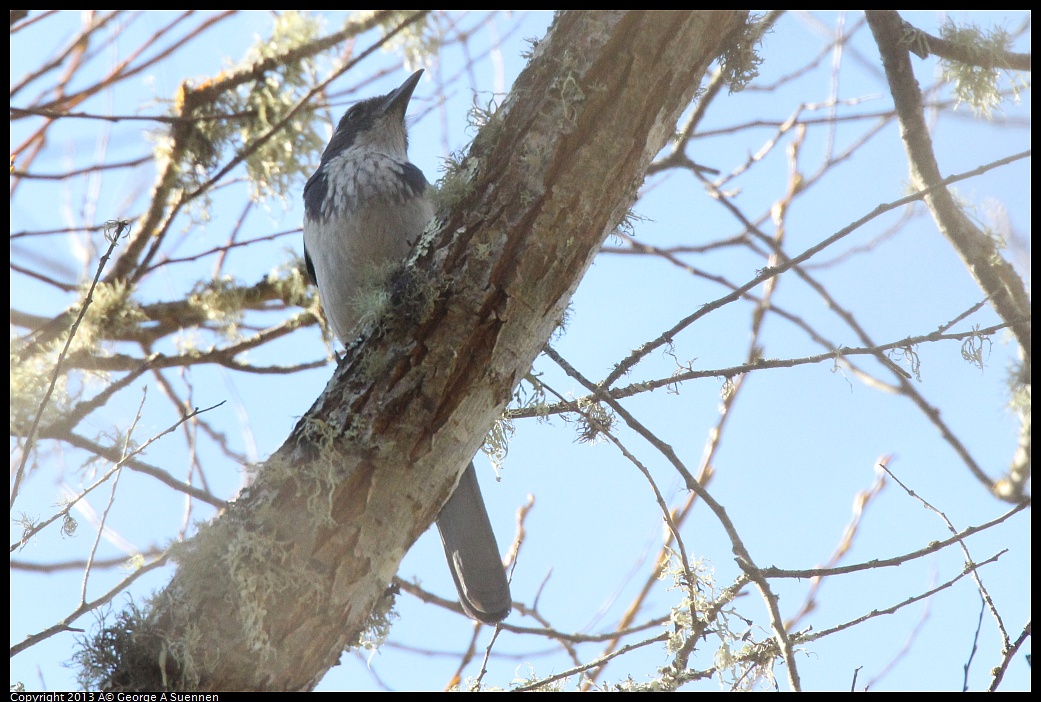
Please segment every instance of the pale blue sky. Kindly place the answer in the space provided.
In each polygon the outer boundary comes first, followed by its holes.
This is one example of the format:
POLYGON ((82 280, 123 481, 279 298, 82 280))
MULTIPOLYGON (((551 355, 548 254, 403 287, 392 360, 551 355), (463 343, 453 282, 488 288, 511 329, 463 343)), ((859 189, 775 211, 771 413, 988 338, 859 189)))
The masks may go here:
MULTIPOLYGON (((906 399, 870 388, 851 373, 824 363, 754 373, 745 384, 724 435, 709 490, 726 508, 759 565, 806 569, 825 562, 839 542, 858 492, 872 486, 876 459, 890 453, 895 473, 962 528, 995 518, 1010 507, 987 496, 937 431, 906 399)), ((516 600, 533 603, 555 628, 592 634, 609 631, 647 578, 661 539, 661 519, 646 481, 609 443, 578 444, 574 428, 560 419, 519 421, 499 483, 483 458, 477 470, 502 549, 514 537, 516 509, 536 495, 512 588, 516 600)), ((858 686, 882 675, 874 689, 960 689, 981 598, 967 578, 929 600, 804 647, 797 658, 805 690, 846 690, 859 667, 858 686)), ((869 252, 811 271, 881 344, 932 331, 983 297, 926 213, 869 252)), ((570 323, 553 347, 589 378, 600 380, 630 351, 729 290, 656 257, 600 254, 575 295, 570 323)), ((827 118, 833 53, 826 51, 838 15, 791 13, 763 39, 760 85, 771 85, 820 54, 816 68, 769 92, 753 89, 714 100, 699 132, 762 119, 763 127, 697 139, 689 154, 703 164, 729 173, 761 148, 801 103, 808 118, 827 118)), ((457 48, 430 66, 412 101, 411 159, 434 181, 447 151, 463 147, 475 134, 465 120, 475 86, 482 104, 510 86, 524 64, 525 39, 544 36, 551 14, 534 12, 497 19, 472 35, 471 55, 498 48, 467 71, 457 48), (434 104, 438 78, 447 83, 447 103, 434 104)), ((997 334, 983 371, 963 362, 958 342, 921 346, 921 382, 914 383, 992 477, 1005 471, 1016 445, 1017 424, 1006 409, 1006 377, 1014 352, 1005 334, 997 334)), ((332 365, 285 377, 244 375, 217 368, 192 369, 179 388, 200 408, 227 401, 211 418, 235 449, 258 462, 273 452, 326 384, 332 365)), ((318 689, 437 689, 448 682, 474 630, 467 621, 402 594, 390 642, 368 659, 348 652, 318 689)), ((786 221, 788 254, 797 254, 881 204, 907 194, 907 168, 896 125, 891 123, 793 205, 786 221)), ((99 222, 139 210, 154 180, 153 164, 95 182, 97 211, 81 211, 84 185, 31 183, 11 201, 11 232, 99 222)), ((694 246, 741 233, 738 225, 688 173, 650 177, 634 235, 652 246, 694 246)), ((826 580, 817 610, 803 624, 819 631, 926 590, 960 572, 963 556, 953 548, 896 568, 826 580)), ((269 30, 269 13, 244 13, 207 37, 211 52, 183 51, 172 61, 82 105, 84 112, 127 114, 154 97, 168 100, 185 77, 212 75, 269 30)), ((980 123, 966 107, 940 116, 932 138, 945 176, 1030 148, 1030 91, 991 124, 980 123)), ((695 469, 720 407, 721 377, 683 383, 677 395, 661 390, 626 401, 625 406, 695 469)), ((672 353, 653 352, 625 382, 668 376, 680 363, 704 370, 739 365, 748 353, 750 303, 735 303, 709 315, 678 336, 672 353)), ((902 554, 948 536, 941 521, 891 483, 869 507, 846 564, 902 554)), ((977 561, 1008 547, 1011 551, 981 573, 1014 638, 1030 616, 1030 511, 968 542, 977 561)), ((163 546, 184 522, 184 503, 147 476, 124 473, 111 525, 135 549, 163 546)), ((35 170, 51 172, 144 155, 139 132, 154 125, 67 120, 35 170)), ((43 575, 12 572, 12 643, 47 626, 77 605, 82 574, 43 575)), ((861 26, 842 56, 837 89, 840 116, 889 111, 892 105, 869 30, 861 26)), ((956 190, 984 220, 1003 206, 1013 231, 1030 241, 1029 159, 958 184, 956 190)), ((505 633, 497 641, 484 683, 507 686, 515 677, 544 676, 575 663, 546 639, 505 633)), ((12 513, 12 543, 20 514, 47 516, 66 488, 76 491, 81 457, 46 449, 12 513)), ((56 636, 12 659, 11 679, 32 689, 73 690, 72 634, 56 636)), ((784 192, 790 131, 759 165, 726 183, 736 205, 757 218, 784 192)), ((802 317, 836 344, 860 346, 855 334, 795 275, 784 276, 773 303, 802 317)), ((728 586, 738 572, 722 529, 706 510, 696 510, 683 530, 688 552, 714 571, 717 588, 728 586)), ((249 190, 241 182, 216 193, 206 227, 191 230, 177 256, 221 245, 241 215, 249 190)), ((251 283, 302 251, 296 233, 230 253, 224 270, 251 283)), ((404 559, 399 574, 445 597, 455 595, 436 534, 428 531, 404 559)), ((800 156, 803 175, 815 173, 831 138, 838 153, 868 134, 876 117, 809 128, 800 156)), ((12 558, 48 562, 83 558, 94 536, 88 516, 78 513, 82 531, 73 539, 48 530, 12 558)), ((302 216, 302 178, 285 198, 250 213, 244 238, 297 229, 302 216)), ((766 264, 744 248, 684 256, 685 263, 742 285, 766 264)), ((348 99, 386 92, 408 75, 399 54, 378 52, 330 87, 344 90, 383 68, 389 73, 348 99)), ((769 315, 761 343, 765 358, 796 358, 825 350, 787 322, 769 315)), ((326 353, 316 328, 256 351, 249 359, 258 365, 315 361, 326 353)), ((622 426, 618 436, 646 463, 671 505, 681 504, 687 495, 664 459, 622 426)), ((210 263, 167 267, 137 294, 144 303, 176 298, 210 263)), ((51 55, 61 41, 28 31, 12 37, 12 81, 51 55)), ((643 680, 670 659, 654 644, 612 662, 604 681, 643 680)), ((71 301, 24 277, 13 276, 13 307, 49 315, 71 301)), ((870 245, 901 217, 896 211, 874 221, 813 260, 818 264, 870 245)), ((202 440, 214 492, 231 498, 245 479, 242 471, 202 440)), ((996 628, 986 615, 969 684, 980 690, 998 659, 996 628)), ((90 419, 97 432, 130 425, 141 394, 127 391, 90 419)), ((171 19, 167 13, 147 13, 111 48, 111 62, 171 19)), ((169 426, 172 410, 153 386, 138 431, 145 438, 169 426)), ((184 440, 158 443, 146 459, 183 477, 184 440)), ((758 640, 768 636, 762 602, 750 589, 736 604, 758 640)), ((53 258, 68 267, 49 274, 73 280, 78 266, 74 241, 52 236, 53 258)), ((542 357, 534 368, 553 389, 581 397, 582 388, 542 357)), ((660 582, 637 621, 665 615, 679 596, 660 582)), ((786 617, 797 611, 809 587, 806 581, 776 581, 786 617)), ((1020 655, 1009 667, 1003 690, 1029 690, 1031 673, 1020 655)), ((164 587, 170 569, 147 575, 131 589, 137 599, 164 587)), ((91 577, 88 596, 95 597, 121 578, 121 572, 99 571, 91 577)), ((1018 26, 1023 14, 971 14, 976 24, 1018 26)), ((938 33, 939 14, 905 13, 920 28, 938 33)), ((935 61, 915 61, 920 84, 934 84, 935 61)), ((954 329, 994 324, 997 316, 987 308, 954 329)), ((12 242, 12 260, 31 266, 30 243, 12 242)), ((474 675, 492 630, 477 635, 478 657, 464 672, 474 675)), ((124 557, 128 550, 105 538, 101 557, 124 557)), ((579 646, 580 660, 596 658, 603 644, 579 646)), ((507 623, 529 628, 541 625, 514 612, 507 623)), ((14 145, 32 125, 23 121, 11 125, 14 145)), ((691 665, 707 667, 716 640, 691 665)), ((864 369, 886 378, 879 364, 860 359, 864 369)), ((196 505, 194 520, 209 519, 213 511, 196 505)), ((862 16, 852 12, 844 20, 847 32, 862 16)), ((336 13, 326 19, 330 31, 343 19, 336 13)), ((63 19, 74 28, 80 15, 68 12, 63 19)), ((371 34, 359 39, 358 51, 376 39, 371 34)), ((102 511, 107 493, 89 502, 102 511)), ((716 681, 686 689, 717 689, 716 681)), ((90 615, 73 625, 90 629, 90 615)), ((336 119, 349 103, 332 106, 336 119)), ((1018 46, 1029 50, 1029 31, 1018 46)))

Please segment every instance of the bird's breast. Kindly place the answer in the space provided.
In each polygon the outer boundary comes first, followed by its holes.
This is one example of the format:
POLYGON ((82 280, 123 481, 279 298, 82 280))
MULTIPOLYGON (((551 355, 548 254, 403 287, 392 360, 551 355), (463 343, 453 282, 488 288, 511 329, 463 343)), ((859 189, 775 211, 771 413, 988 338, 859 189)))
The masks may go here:
POLYGON ((380 204, 391 208, 417 197, 425 197, 428 184, 421 171, 408 161, 401 161, 380 153, 355 153, 352 149, 325 161, 307 189, 316 191, 311 200, 306 202, 313 218, 321 218, 349 213, 360 207, 380 204))
POLYGON ((323 190, 321 202, 307 201, 304 225, 304 242, 314 269, 322 303, 334 332, 345 344, 351 339, 355 325, 371 311, 371 301, 380 294, 390 273, 405 259, 433 215, 433 208, 427 197, 427 183, 421 172, 411 163, 369 156, 352 158, 338 157, 329 160, 309 183, 307 196, 315 196, 323 190))

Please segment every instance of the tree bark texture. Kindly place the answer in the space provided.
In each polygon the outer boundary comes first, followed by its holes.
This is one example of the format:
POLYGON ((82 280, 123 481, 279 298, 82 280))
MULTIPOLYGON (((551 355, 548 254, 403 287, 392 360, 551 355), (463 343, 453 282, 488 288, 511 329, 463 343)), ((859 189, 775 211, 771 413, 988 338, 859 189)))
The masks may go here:
MULTIPOLYGON (((127 641, 112 687, 218 690, 311 689, 367 627, 407 549, 432 522, 461 473, 549 337, 603 240, 625 218, 651 161, 672 135, 679 115, 689 105, 709 65, 748 16, 742 11, 655 12, 577 11, 559 15, 505 102, 480 131, 460 170, 445 187, 438 228, 418 243, 411 263, 393 282, 394 309, 351 346, 325 391, 246 491, 182 551, 177 574, 127 641)), ((276 397, 266 411, 281 410, 276 397)))

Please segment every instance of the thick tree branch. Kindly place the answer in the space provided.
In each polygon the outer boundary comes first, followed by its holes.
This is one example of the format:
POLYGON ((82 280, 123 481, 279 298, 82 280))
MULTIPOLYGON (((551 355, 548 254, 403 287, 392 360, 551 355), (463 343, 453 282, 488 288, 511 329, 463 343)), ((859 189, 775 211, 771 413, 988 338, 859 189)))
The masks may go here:
POLYGON ((596 12, 560 14, 501 109, 482 130, 460 171, 446 185, 441 227, 418 244, 412 263, 395 283, 396 308, 348 350, 330 385, 243 495, 193 542, 176 575, 121 656, 123 663, 109 682, 112 688, 311 689, 367 626, 405 552, 433 520, 456 480, 549 336, 602 241, 623 220, 650 163, 669 138, 714 57, 747 15, 743 12, 596 12))
MULTIPOLYGON (((978 228, 964 213, 946 188, 939 188, 926 197, 926 202, 939 229, 955 249, 997 313, 1010 326, 1021 351, 1022 366, 1018 373, 1017 385, 1024 387, 1028 396, 1032 375, 1032 340, 1031 303, 1023 281, 1001 254, 994 240, 978 228)), ((934 186, 943 180, 934 152, 923 109, 921 92, 913 73, 908 50, 902 41, 904 24, 896 11, 869 11, 865 14, 879 49, 901 126, 901 134, 909 162, 912 184, 918 188, 934 186)), ((1012 502, 1023 499, 1030 473, 1031 437, 1029 414, 1022 425, 1019 445, 1005 477, 993 483, 992 492, 999 497, 1012 502)))
MULTIPOLYGON (((990 299, 999 315, 1012 326, 1014 334, 1024 351, 1028 366, 1032 357, 1030 303, 1022 281, 1011 267, 1000 255, 993 240, 987 236, 966 217, 946 188, 940 188, 926 197, 926 201, 940 230, 961 256, 971 274, 990 299)), ((901 125, 901 134, 908 157, 914 188, 924 188, 935 185, 943 180, 932 146, 932 142, 924 114, 921 93, 911 67, 908 51, 901 43, 902 20, 895 11, 867 11, 868 22, 879 48, 901 125)))

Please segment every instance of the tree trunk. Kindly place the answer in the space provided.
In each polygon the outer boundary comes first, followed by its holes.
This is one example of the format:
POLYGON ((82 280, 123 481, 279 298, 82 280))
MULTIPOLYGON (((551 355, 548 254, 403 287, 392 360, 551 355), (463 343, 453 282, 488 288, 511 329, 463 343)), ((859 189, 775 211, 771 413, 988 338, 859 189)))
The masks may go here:
POLYGON ((126 639, 113 689, 190 688, 204 690, 311 689, 366 628, 405 552, 433 521, 460 474, 549 337, 601 243, 623 220, 651 161, 672 134, 679 114, 689 105, 709 65, 748 15, 740 11, 658 12, 562 12, 502 106, 480 132, 464 165, 443 190, 442 227, 418 244, 413 262, 394 282, 394 309, 349 350, 325 391, 259 473, 254 484, 180 553, 178 573, 126 639))

